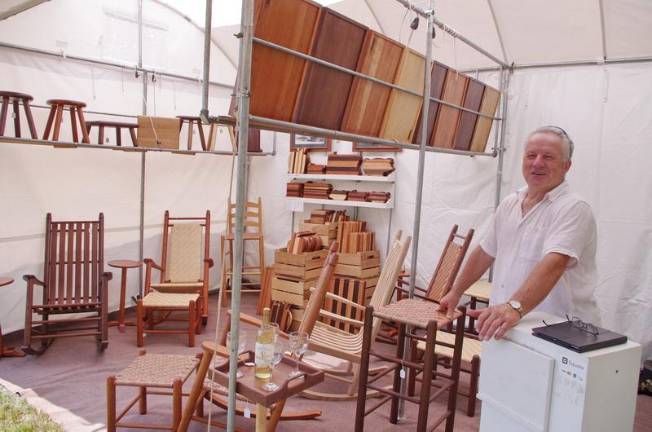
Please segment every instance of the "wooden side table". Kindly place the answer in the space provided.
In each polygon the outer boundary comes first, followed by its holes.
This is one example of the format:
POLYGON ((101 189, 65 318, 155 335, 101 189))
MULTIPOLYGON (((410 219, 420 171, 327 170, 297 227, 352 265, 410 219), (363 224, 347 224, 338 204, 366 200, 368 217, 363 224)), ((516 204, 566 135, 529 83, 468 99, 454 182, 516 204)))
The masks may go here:
POLYGON ((137 268, 142 265, 142 261, 119 259, 121 260, 113 260, 108 262, 108 266, 115 268, 121 268, 121 274, 120 298, 119 311, 119 318, 116 322, 115 320, 109 322, 109 326, 115 326, 117 325, 120 332, 124 334, 126 325, 133 326, 137 324, 133 321, 125 321, 125 302, 127 278, 127 270, 130 268, 137 268))
MULTIPOLYGON (((4 344, 2 331, 0 326, 0 357, 23 357, 26 355, 22 352, 18 351, 12 347, 5 347, 4 344)), ((14 279, 10 277, 0 277, 0 287, 8 285, 14 282, 14 279)))

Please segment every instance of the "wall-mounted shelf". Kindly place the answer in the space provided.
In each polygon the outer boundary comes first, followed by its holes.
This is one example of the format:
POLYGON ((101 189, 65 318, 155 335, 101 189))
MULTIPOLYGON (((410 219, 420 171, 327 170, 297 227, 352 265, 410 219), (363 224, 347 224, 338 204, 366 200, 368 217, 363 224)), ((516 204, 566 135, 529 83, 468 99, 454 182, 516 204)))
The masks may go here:
POLYGON ((354 175, 324 174, 288 174, 288 181, 295 180, 320 180, 343 181, 372 182, 393 183, 395 180, 395 172, 394 172, 387 176, 354 175))
POLYGON ((285 198, 292 201, 299 201, 305 204, 330 205, 333 206, 346 206, 351 207, 366 208, 389 209, 393 208, 393 198, 390 198, 386 203, 344 200, 317 199, 313 198, 289 197, 285 198))

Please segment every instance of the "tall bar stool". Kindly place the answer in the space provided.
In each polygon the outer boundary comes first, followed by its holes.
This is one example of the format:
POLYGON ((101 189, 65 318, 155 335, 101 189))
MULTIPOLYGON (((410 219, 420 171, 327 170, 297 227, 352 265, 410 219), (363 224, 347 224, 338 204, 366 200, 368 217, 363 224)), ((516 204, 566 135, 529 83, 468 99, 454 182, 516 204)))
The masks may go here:
POLYGON ((202 124, 200 117, 196 116, 177 116, 180 121, 179 129, 180 131, 184 123, 188 123, 187 140, 187 150, 191 150, 192 148, 193 125, 196 124, 198 129, 201 145, 203 151, 210 151, 214 139, 215 129, 215 124, 213 123, 210 124, 208 143, 206 140, 202 124))
POLYGON ((129 131, 133 147, 137 147, 137 141, 136 130, 138 129, 138 125, 134 123, 119 122, 101 120, 97 121, 92 121, 86 122, 87 130, 88 134, 90 135, 91 128, 94 126, 98 128, 98 145, 104 145, 105 128, 114 128, 116 135, 116 144, 118 147, 122 147, 121 129, 128 129, 129 131))
POLYGON ((32 139, 38 139, 38 137, 30 107, 30 102, 34 98, 30 95, 16 92, 6 91, 0 91, 0 98, 2 98, 2 107, 0 113, 0 136, 4 136, 5 132, 8 110, 10 102, 12 103, 14 116, 14 123, 15 137, 20 138, 21 136, 21 131, 19 109, 19 104, 22 103, 32 139))
POLYGON ((87 106, 84 102, 59 99, 53 99, 45 101, 51 107, 43 136, 43 140, 50 140, 49 135, 52 130, 52 140, 57 142, 59 139, 60 127, 64 109, 70 110, 70 115, 73 139, 73 142, 78 142, 77 119, 78 116, 80 128, 82 133, 82 143, 89 144, 90 142, 86 123, 84 119, 83 108, 87 106), (53 124, 55 129, 52 129, 53 124))

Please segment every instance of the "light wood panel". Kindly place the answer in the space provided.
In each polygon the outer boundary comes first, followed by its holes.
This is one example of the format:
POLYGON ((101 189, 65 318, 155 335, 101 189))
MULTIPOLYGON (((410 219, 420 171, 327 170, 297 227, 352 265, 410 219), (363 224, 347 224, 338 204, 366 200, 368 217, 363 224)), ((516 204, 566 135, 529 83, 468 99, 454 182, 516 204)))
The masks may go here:
MULTIPOLYGON (((392 88, 355 76, 348 100, 342 126, 342 130, 347 132, 371 136, 378 136, 386 107, 392 88)), ((387 82, 393 83, 396 75, 403 50, 402 45, 372 30, 368 30, 356 70, 360 72, 387 82)))
POLYGON ((154 117, 144 116, 138 116, 138 130, 137 139, 138 147, 149 147, 179 150, 179 142, 180 124, 179 119, 175 118, 154 117))
MULTIPOLYGON (((470 150, 476 152, 484 152, 486 148, 487 142, 492 126, 493 120, 485 117, 478 116, 473 136, 471 142, 470 150)), ((479 112, 487 115, 494 116, 500 99, 500 93, 496 90, 490 87, 486 87, 483 97, 479 112)))
MULTIPOLYGON (((447 72, 449 69, 444 65, 438 62, 434 62, 431 71, 431 89, 430 96, 440 100, 447 72)), ((431 142, 432 133, 439 105, 439 103, 431 101, 428 112, 428 118, 427 122, 428 126, 427 135, 427 142, 431 142)), ((421 126, 422 112, 417 123, 417 128, 414 137, 414 143, 420 144, 421 140, 421 136, 422 124, 421 126)))
MULTIPOLYGON (((250 114, 285 121, 291 121, 293 111, 306 61, 295 56, 253 43, 250 114)), ((321 5, 308 0, 255 0, 255 36, 260 38, 306 54, 309 52, 321 5)))
MULTIPOLYGON (((469 150, 472 136, 474 131, 475 125, 478 115, 464 110, 461 114, 456 134, 454 147, 458 150, 469 150)), ((481 82, 471 79, 470 79, 464 100, 463 107, 476 111, 478 111, 480 107, 485 86, 481 82)))
MULTIPOLYGON (((324 66, 309 61, 304 74, 295 108, 294 122, 323 128, 339 130, 343 119, 346 104, 353 80, 353 75, 324 66)), ((352 70, 356 68, 367 29, 366 27, 327 8, 323 8, 319 20, 310 54, 315 57, 352 70)))
MULTIPOLYGON (((437 115, 436 124, 431 143, 433 147, 452 148, 454 144, 454 139, 461 111, 459 109, 444 105, 441 105, 437 115)), ((447 72, 446 79, 442 96, 442 100, 457 105, 462 105, 469 78, 452 69, 447 72)))
MULTIPOLYGON (((416 129, 416 125, 421 109, 423 97, 414 95, 392 88, 381 128, 380 137, 387 139, 394 139, 400 142, 411 142, 416 129)), ((421 54, 405 47, 394 83, 401 86, 419 93, 423 93, 424 85, 424 79, 425 59, 421 54)))

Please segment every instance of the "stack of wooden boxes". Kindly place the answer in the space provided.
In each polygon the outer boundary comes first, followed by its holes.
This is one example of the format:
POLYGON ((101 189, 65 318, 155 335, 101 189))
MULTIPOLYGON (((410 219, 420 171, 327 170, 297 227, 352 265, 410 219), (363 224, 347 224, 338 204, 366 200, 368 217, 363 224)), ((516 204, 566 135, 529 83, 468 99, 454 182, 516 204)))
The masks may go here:
POLYGON ((357 280, 364 282, 365 288, 365 293, 364 297, 366 302, 371 298, 380 274, 380 254, 375 248, 373 232, 369 232, 365 231, 367 224, 363 221, 344 221, 339 224, 338 231, 338 236, 340 251, 338 262, 334 272, 336 276, 357 280))

